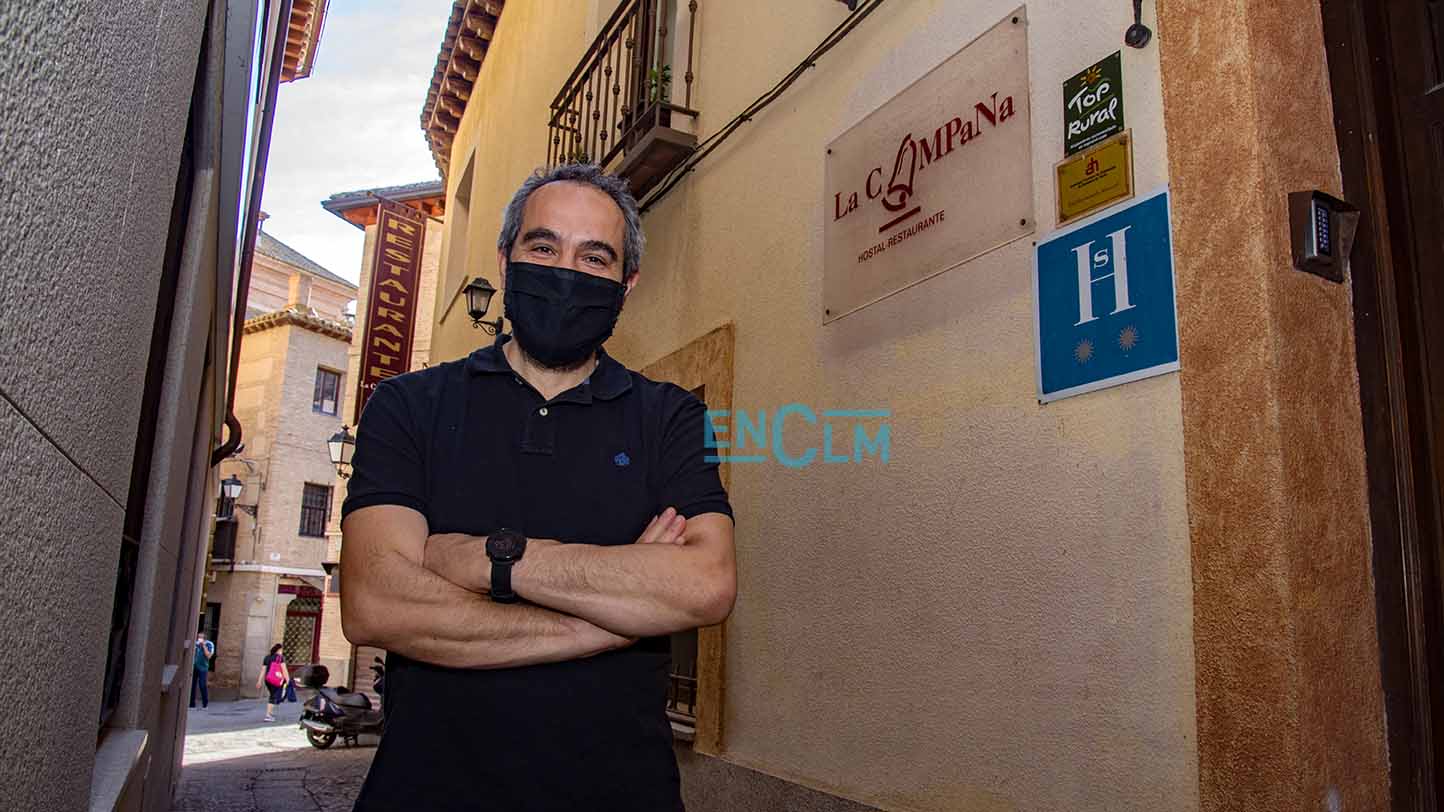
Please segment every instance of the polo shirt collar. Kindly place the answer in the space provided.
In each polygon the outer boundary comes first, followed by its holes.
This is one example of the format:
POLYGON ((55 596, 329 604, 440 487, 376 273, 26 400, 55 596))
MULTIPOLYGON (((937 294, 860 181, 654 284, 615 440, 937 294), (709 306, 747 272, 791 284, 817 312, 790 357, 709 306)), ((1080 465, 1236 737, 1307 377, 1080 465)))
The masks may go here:
MULTIPOLYGON (((602 349, 598 350, 598 365, 584 383, 583 388, 590 391, 590 396, 604 400, 611 400, 630 390, 632 384, 630 372, 602 349)), ((514 374, 502 348, 513 337, 508 334, 500 334, 491 346, 480 348, 470 355, 467 362, 467 369, 474 374, 502 373, 514 374)))

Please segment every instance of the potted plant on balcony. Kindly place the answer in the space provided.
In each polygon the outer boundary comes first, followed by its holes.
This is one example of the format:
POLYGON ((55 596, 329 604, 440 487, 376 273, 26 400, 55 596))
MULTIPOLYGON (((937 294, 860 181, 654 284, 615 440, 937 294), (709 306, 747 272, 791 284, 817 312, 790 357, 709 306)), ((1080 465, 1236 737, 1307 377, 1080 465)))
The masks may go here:
POLYGON ((627 133, 627 150, 632 147, 656 125, 671 126, 671 110, 667 106, 670 102, 670 87, 672 80, 670 63, 650 69, 645 81, 646 97, 646 105, 638 105, 639 109, 624 109, 621 114, 619 126, 622 132, 627 133), (631 129, 634 121, 638 122, 636 130, 631 129))

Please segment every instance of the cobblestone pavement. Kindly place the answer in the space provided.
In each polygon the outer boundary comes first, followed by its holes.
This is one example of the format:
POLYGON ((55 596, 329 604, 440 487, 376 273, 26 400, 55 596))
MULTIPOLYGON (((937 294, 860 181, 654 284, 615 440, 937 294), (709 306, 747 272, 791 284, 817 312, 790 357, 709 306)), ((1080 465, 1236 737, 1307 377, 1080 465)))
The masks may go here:
POLYGON ((279 706, 274 724, 262 721, 265 706, 259 699, 234 702, 214 702, 206 709, 195 708, 189 711, 182 775, 174 812, 349 812, 375 752, 375 737, 363 737, 359 747, 346 747, 339 742, 323 752, 312 747, 298 727, 300 703, 279 706))

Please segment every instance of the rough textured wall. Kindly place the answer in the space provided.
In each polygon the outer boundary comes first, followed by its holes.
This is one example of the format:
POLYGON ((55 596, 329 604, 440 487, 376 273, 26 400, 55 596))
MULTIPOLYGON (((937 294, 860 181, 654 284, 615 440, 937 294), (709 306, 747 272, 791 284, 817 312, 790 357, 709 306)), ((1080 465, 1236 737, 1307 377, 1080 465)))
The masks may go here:
MULTIPOLYGON (((741 594, 727 630, 725 760, 887 810, 1022 809, 1191 809, 1197 805, 1192 606, 1178 378, 1170 375, 1041 407, 1036 402, 1030 242, 1022 240, 825 327, 821 326, 824 150, 827 142, 1019 6, 1018 2, 933 0, 886 5, 777 102, 742 129, 645 218, 649 252, 610 349, 630 365, 642 367, 729 320, 736 325, 734 408, 769 412, 794 401, 814 408, 891 408, 891 462, 788 469, 774 462, 732 466, 741 594)), ((508 7, 465 116, 452 163, 454 187, 472 146, 479 154, 466 238, 473 246, 494 243, 502 205, 544 150, 545 105, 587 46, 557 1, 508 7)), ((737 1, 700 6, 696 103, 703 133, 713 132, 791 69, 846 14, 842 4, 737 1)), ((1034 203, 1045 234, 1052 227, 1052 165, 1062 154, 1062 81, 1118 48, 1132 15, 1126 2, 1029 2, 1034 203)), ((1137 186, 1146 191, 1167 179, 1156 49, 1124 51, 1127 118, 1136 138, 1137 186)), ((434 356, 455 358, 480 340, 453 317, 437 329, 434 356)))
POLYGON ((7 696, 22 697, 0 723, 0 780, 9 810, 85 808, 88 798, 111 604, 158 284, 205 5, 201 0, 38 0, 0 5, 0 10, 0 196, 0 369, 0 448, 8 483, 0 492, 0 589, 10 609, 0 645, 15 662, 68 665, 66 680, 36 680, 28 669, 9 669, 0 682, 7 696), (77 661, 75 651, 93 653, 77 661))
POLYGON ((1183 413, 1194 578, 1201 792, 1205 809, 1385 809, 1388 789, 1350 289, 1291 269, 1286 193, 1316 187, 1339 194, 1340 180, 1318 3, 1300 0, 1224 4, 1169 0, 1160 8, 1165 96, 1175 199, 1174 218, 1182 356, 1183 413), (1217 126, 1219 110, 1228 110, 1228 126, 1217 126))
POLYGON ((6 809, 24 810, 81 809, 88 805, 91 763, 95 745, 94 721, 98 714, 104 655, 76 661, 75 651, 104 652, 107 641, 109 610, 114 589, 117 541, 122 533, 123 509, 20 415, 6 399, 0 402, 0 464, 6 472, 4 489, 0 491, 0 580, 6 600, 6 620, 0 639, 17 662, 33 663, 40 671, 63 662, 72 674, 65 680, 37 680, 33 668, 9 668, 0 673, 0 687, 8 696, 40 698, 13 703, 0 725, 0 784, 6 788, 6 809), (70 714, 56 714, 56 708, 73 708, 70 714))

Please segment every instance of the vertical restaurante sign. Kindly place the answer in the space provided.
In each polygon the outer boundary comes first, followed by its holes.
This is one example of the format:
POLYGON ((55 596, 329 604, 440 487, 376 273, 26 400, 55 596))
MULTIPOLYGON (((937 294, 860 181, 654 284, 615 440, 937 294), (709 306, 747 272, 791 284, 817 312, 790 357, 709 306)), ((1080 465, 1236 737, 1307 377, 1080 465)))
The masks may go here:
POLYGON ((355 416, 358 420, 367 399, 380 381, 408 371, 417 314, 416 298, 420 288, 420 267, 425 237, 425 216, 409 207, 378 200, 378 216, 374 258, 366 307, 355 416))
POLYGON ((1020 8, 891 99, 827 146, 824 210, 824 323, 841 317, 1033 232, 1034 224, 1027 26, 1025 10, 1020 8))

